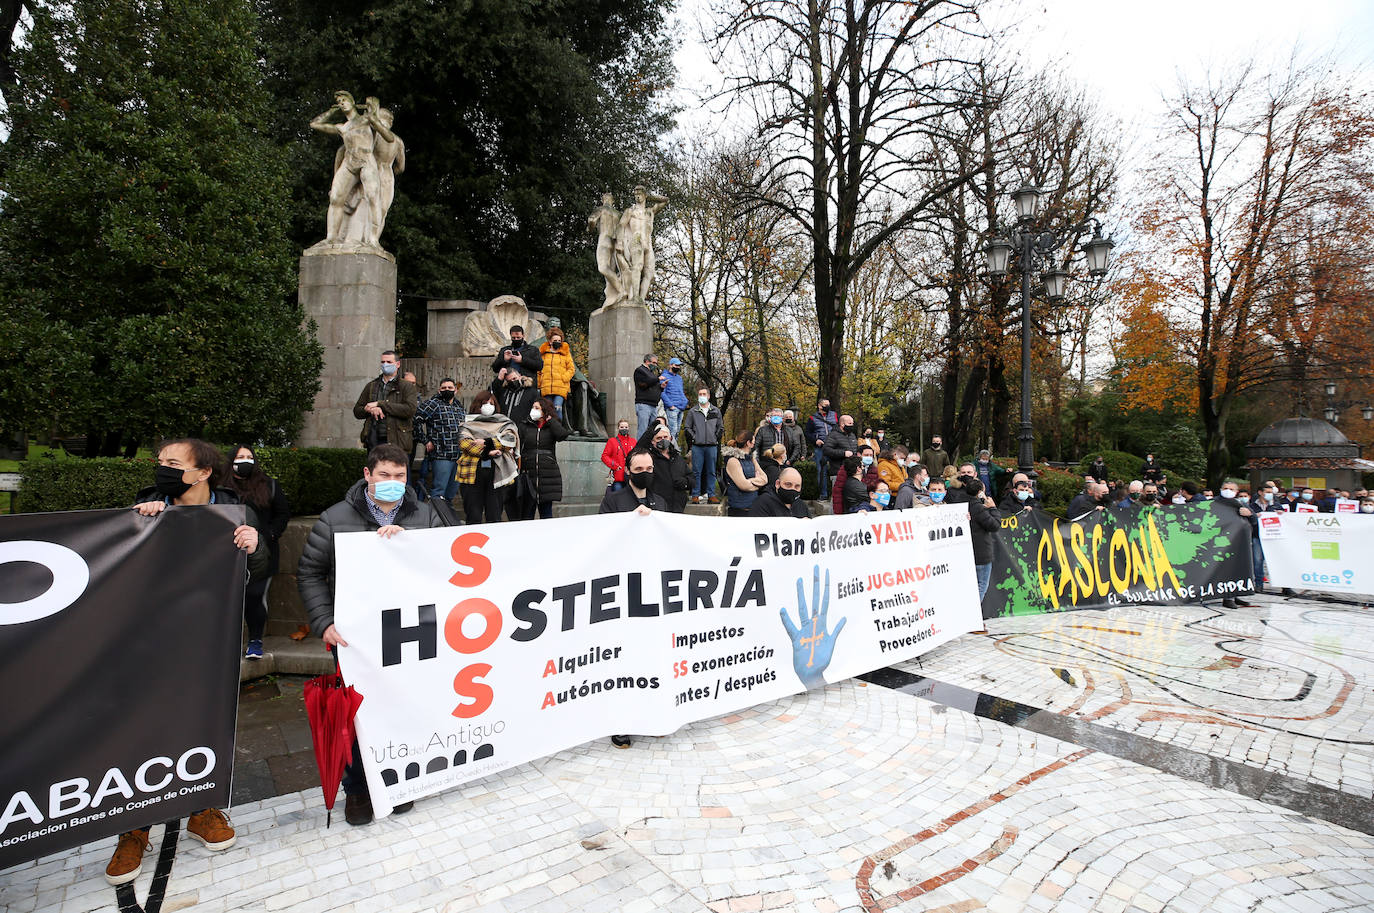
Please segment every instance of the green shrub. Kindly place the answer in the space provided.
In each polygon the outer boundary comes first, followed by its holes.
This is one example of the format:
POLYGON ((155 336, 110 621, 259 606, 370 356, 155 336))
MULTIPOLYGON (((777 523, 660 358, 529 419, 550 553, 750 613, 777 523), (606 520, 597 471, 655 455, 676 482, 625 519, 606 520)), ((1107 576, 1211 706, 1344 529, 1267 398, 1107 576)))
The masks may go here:
MULTIPOLYGON (((49 453, 20 463, 22 478, 18 509, 28 513, 132 506, 139 491, 153 484, 155 462, 151 459, 83 458, 62 457, 49 453)), ((283 486, 293 515, 314 515, 340 500, 353 483, 361 478, 366 456, 362 449, 255 447, 263 469, 283 486)))
POLYGON ((817 473, 817 467, 814 460, 803 460, 793 465, 802 477, 802 499, 807 500, 815 500, 819 498, 819 487, 817 473))
POLYGON ((155 462, 150 459, 91 458, 87 459, 58 457, 50 452, 21 462, 18 467, 22 477, 17 510, 28 513, 125 507, 134 504, 138 491, 153 484, 155 462))
POLYGON ((367 452, 359 448, 286 448, 262 447, 255 449, 264 471, 282 485, 293 515, 316 515, 341 500, 351 485, 361 478, 367 452))
POLYGON ((1206 455, 1197 431, 1188 423, 1178 423, 1166 431, 1157 439, 1154 452, 1156 459, 1163 467, 1173 488, 1175 477, 1195 479, 1204 476, 1206 472, 1206 455))
POLYGON ((1144 460, 1143 456, 1137 456, 1123 451, 1102 450, 1089 452, 1080 463, 1078 469, 1080 483, 1083 476, 1087 475, 1094 457, 1101 455, 1106 463, 1109 480, 1122 480, 1128 483, 1133 480, 1140 478, 1140 473, 1144 460))
POLYGON ((1062 517, 1071 499, 1083 489, 1083 476, 1071 472, 1050 468, 1042 463, 1035 466, 1038 476, 1037 487, 1041 497, 1041 508, 1062 517))

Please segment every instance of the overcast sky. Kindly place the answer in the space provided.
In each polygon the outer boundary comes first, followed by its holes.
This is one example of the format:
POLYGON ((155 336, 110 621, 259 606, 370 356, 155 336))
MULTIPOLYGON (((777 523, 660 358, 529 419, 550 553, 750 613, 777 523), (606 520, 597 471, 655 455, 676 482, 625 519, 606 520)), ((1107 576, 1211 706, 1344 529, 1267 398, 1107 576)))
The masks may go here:
MULTIPOLYGON (((1153 128, 1163 110, 1161 94, 1172 94, 1180 76, 1196 79, 1208 70, 1252 58, 1264 63, 1286 61, 1295 43, 1308 55, 1335 52, 1346 66, 1374 72, 1374 0, 1156 0, 1150 3, 1125 4, 1102 0, 1000 0, 989 5, 989 18, 996 27, 1016 26, 1009 40, 1032 70, 1053 63, 1096 96, 1105 110, 1119 117, 1130 132, 1153 128)), ((699 37, 698 20, 708 0, 680 0, 683 43, 677 57, 682 87, 689 92, 713 85, 717 79, 699 37)), ((693 104, 683 123, 689 129, 699 123, 699 109, 693 104)))

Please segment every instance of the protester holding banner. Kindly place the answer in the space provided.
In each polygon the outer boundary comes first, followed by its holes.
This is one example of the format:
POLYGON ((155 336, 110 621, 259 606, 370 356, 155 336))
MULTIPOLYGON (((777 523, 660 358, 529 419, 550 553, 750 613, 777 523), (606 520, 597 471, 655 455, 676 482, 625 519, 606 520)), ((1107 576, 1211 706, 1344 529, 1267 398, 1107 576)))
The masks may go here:
MULTIPOLYGON (((362 479, 353 485, 342 500, 324 511, 311 530, 299 561, 297 574, 298 588, 309 617, 312 632, 333 650, 349 646, 345 637, 334 625, 335 583, 335 537, 341 533, 375 530, 382 538, 391 538, 409 528, 432 528, 446 525, 428 503, 418 501, 407 485, 409 460, 406 453, 393 445, 382 445, 369 452, 362 479)), ((359 747, 355 736, 352 761, 344 770, 342 785, 346 796, 345 819, 351 825, 358 826, 372 822, 373 812, 359 747)), ((394 812, 408 811, 409 805, 395 807, 394 812)))
POLYGON ((248 634, 248 642, 244 654, 245 658, 256 661, 263 658, 263 640, 268 613, 266 595, 272 579, 279 567, 279 540, 290 520, 290 508, 282 486, 266 474, 256 461, 255 451, 249 446, 241 445, 233 451, 232 471, 226 480, 241 502, 250 505, 263 523, 270 558, 269 569, 249 583, 245 592, 244 613, 248 634))
POLYGON ((810 518, 809 510, 801 497, 802 480, 799 471, 788 467, 781 470, 775 484, 761 492, 748 512, 748 517, 777 517, 810 518))
POLYGON ((969 518, 975 569, 981 601, 989 588, 997 534, 1001 527, 1001 514, 992 498, 985 491, 981 480, 973 479, 964 482, 963 490, 968 499, 969 518))
MULTIPOLYGON (((234 491, 216 486, 223 480, 223 466, 220 453, 212 444, 197 439, 180 439, 164 443, 158 453, 155 486, 139 493, 134 509, 145 517, 156 517, 170 507, 241 503, 234 491)), ((142 861, 150 846, 149 825, 120 834, 112 857, 105 871, 107 883, 120 886, 134 880, 141 873, 142 861)), ((224 813, 213 807, 194 812, 187 820, 186 832, 213 851, 228 849, 236 841, 235 832, 224 813)), ((248 554, 249 583, 266 574, 271 562, 270 551, 257 527, 260 522, 251 506, 245 506, 249 522, 233 529, 233 545, 248 554)))

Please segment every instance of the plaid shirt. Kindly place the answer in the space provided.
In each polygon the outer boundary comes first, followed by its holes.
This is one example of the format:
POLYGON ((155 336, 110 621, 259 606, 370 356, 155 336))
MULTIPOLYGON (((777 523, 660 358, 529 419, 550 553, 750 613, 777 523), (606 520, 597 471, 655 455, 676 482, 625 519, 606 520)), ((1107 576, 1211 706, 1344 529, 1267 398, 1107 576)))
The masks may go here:
POLYGON ((422 444, 433 442, 434 451, 428 455, 435 459, 456 461, 459 457, 459 429, 465 419, 465 412, 456 397, 452 402, 446 403, 436 395, 422 402, 417 409, 413 422, 414 441, 422 444))

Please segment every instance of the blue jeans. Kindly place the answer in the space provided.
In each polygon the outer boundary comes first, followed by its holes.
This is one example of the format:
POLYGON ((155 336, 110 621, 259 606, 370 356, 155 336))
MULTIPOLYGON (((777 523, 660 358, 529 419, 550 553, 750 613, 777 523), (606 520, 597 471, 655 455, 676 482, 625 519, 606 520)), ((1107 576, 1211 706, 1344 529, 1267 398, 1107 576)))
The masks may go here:
POLYGON ((645 432, 653 421, 657 410, 657 404, 636 403, 635 406, 637 421, 637 426, 636 439, 642 437, 645 432))
POLYGON ((694 476, 694 486, 693 495, 698 496, 702 495, 715 496, 716 476, 716 465, 718 454, 718 445, 700 445, 692 444, 692 461, 694 476))
POLYGON ((682 418, 682 410, 674 407, 665 407, 665 417, 673 440, 676 441, 679 435, 682 418))
POLYGON ((1252 538, 1252 552, 1255 592, 1264 592, 1265 564, 1261 541, 1256 533, 1252 538))
POLYGON ((564 396, 552 395, 548 398, 553 402, 556 411, 560 420, 564 420, 564 406, 565 400, 564 396))
POLYGON ((820 498, 823 499, 830 497, 831 488, 828 470, 828 461, 822 449, 818 448, 814 452, 814 457, 817 468, 817 474, 820 498))
POLYGON ((975 568, 979 590, 980 602, 981 602, 990 586, 990 579, 993 564, 989 563, 987 564, 975 565, 975 568))
POLYGON ((450 460, 434 458, 431 463, 433 470, 433 482, 430 491, 430 498, 441 498, 452 502, 457 492, 456 471, 456 460, 450 460))

